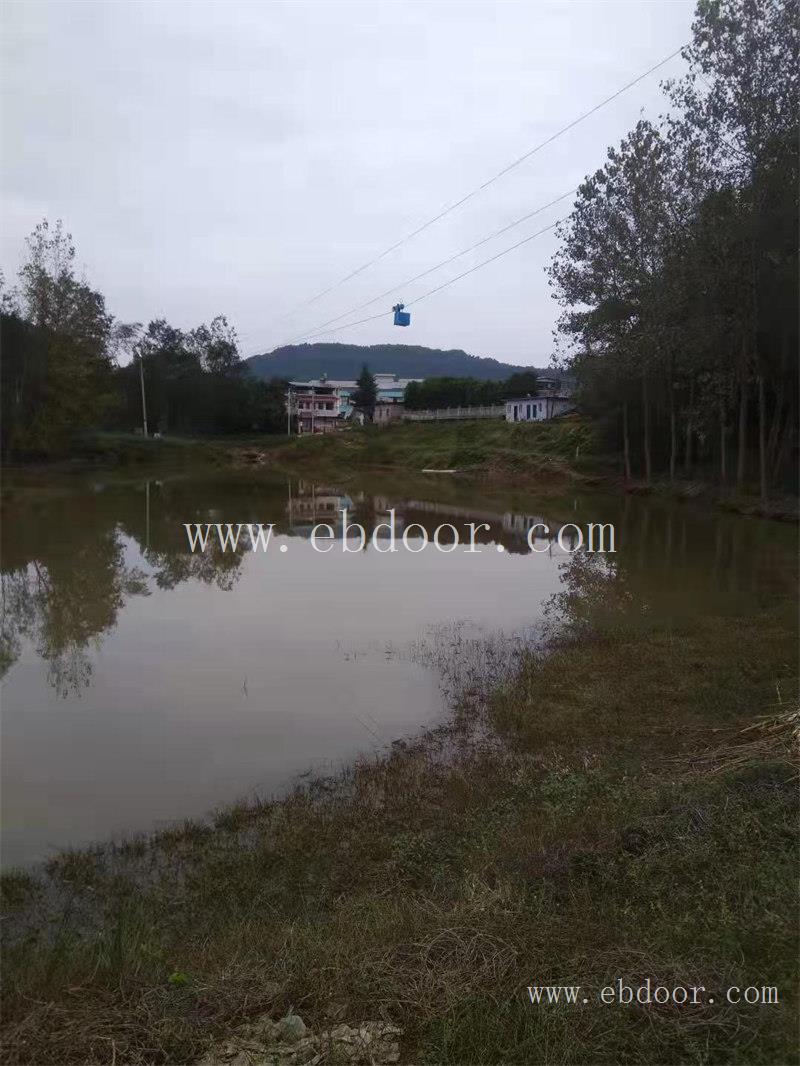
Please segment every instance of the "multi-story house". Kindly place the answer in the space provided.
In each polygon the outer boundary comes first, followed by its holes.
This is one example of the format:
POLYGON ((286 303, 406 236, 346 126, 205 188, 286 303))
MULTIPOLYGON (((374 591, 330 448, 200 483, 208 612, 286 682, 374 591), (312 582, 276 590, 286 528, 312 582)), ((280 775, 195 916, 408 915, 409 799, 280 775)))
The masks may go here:
MULTIPOLYGON (((344 421, 353 417, 352 395, 357 389, 357 381, 329 379, 324 373, 320 378, 307 381, 290 381, 287 401, 291 412, 297 419, 298 431, 302 433, 325 433, 337 428, 344 421)), ((423 380, 418 378, 403 378, 391 373, 379 373, 374 375, 377 389, 376 420, 382 423, 393 420, 394 408, 402 409, 405 389, 409 382, 423 380)))

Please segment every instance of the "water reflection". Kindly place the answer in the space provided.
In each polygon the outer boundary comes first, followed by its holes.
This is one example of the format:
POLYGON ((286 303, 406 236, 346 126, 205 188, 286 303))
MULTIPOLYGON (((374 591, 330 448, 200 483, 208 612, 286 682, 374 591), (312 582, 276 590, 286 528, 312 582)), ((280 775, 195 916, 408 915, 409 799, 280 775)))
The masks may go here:
MULTIPOLYGON (((421 527, 431 544, 437 527, 452 525, 458 535, 460 544, 499 545, 512 554, 529 554, 532 550, 527 534, 533 527, 546 527, 532 539, 533 549, 540 552, 549 544, 554 544, 564 525, 562 540, 570 552, 579 547, 579 532, 568 522, 549 523, 543 515, 487 510, 479 507, 421 499, 372 494, 362 491, 345 494, 333 487, 298 481, 293 488, 288 484, 288 501, 286 510, 290 533, 308 537, 317 523, 329 524, 337 537, 342 535, 345 511, 349 521, 360 524, 367 533, 365 549, 369 550, 375 530, 380 541, 388 541, 390 534, 386 526, 389 511, 395 512, 395 528, 398 538, 409 527, 421 527)), ((451 533, 449 542, 443 535, 440 543, 447 545, 453 542, 451 533)), ((422 539, 419 533, 414 539, 422 539)))
MULTIPOLYGON (((27 861, 60 847, 201 813, 256 788, 269 791, 316 761, 335 760, 419 729, 442 712, 439 680, 423 655, 403 654, 428 628, 466 620, 476 632, 516 632, 543 624, 548 615, 583 627, 597 608, 623 613, 691 614, 700 602, 727 606, 766 599, 793 578, 792 533, 778 526, 629 498, 572 498, 542 502, 434 480, 402 494, 385 481, 340 485, 223 474, 129 482, 110 481, 19 489, 4 507, 0 649, 4 678, 3 808, 6 862, 27 861), (479 552, 379 554, 368 541, 364 552, 315 554, 307 540, 314 525, 326 521, 340 534, 344 509, 371 534, 394 509, 398 533, 414 524, 431 539, 437 526, 474 524, 479 552), (213 539, 202 554, 188 550, 186 522, 274 522, 274 541, 291 547, 287 553, 252 554, 248 544, 224 553, 213 539), (617 552, 606 556, 561 550, 556 536, 563 525, 590 521, 615 523, 617 552), (551 527, 528 546, 528 529, 551 527)), ((562 538, 568 549, 575 544, 575 531, 562 538)))
POLYGON ((64 697, 90 683, 93 667, 86 649, 98 647, 104 635, 114 628, 119 611, 128 596, 148 594, 147 578, 142 570, 126 565, 123 546, 117 530, 104 521, 92 525, 90 512, 85 527, 90 536, 84 537, 80 527, 65 522, 62 512, 48 517, 46 521, 24 512, 5 527, 0 593, 2 597, 2 627, 0 631, 0 666, 4 675, 19 656, 23 638, 35 643, 38 656, 46 663, 49 683, 64 697), (54 518, 58 524, 56 535, 46 524, 54 518), (74 537, 63 536, 61 530, 72 528, 74 537))
MULTIPOLYGON (((315 524, 326 523, 341 537, 343 512, 366 529, 368 552, 374 530, 385 541, 387 512, 395 510, 397 535, 412 524, 426 531, 429 541, 442 523, 453 524, 466 543, 465 527, 473 522, 476 545, 501 545, 508 554, 530 555, 528 532, 535 527, 534 550, 553 552, 563 524, 562 542, 573 553, 580 543, 573 523, 580 506, 576 500, 560 503, 557 517, 412 497, 406 498, 288 478, 277 483, 183 478, 122 486, 96 483, 87 491, 10 504, 6 509, 1 576, 0 676, 6 673, 19 657, 23 640, 30 640, 47 669, 48 682, 61 696, 75 694, 92 682, 92 655, 115 626, 120 609, 131 596, 148 596, 152 589, 170 590, 192 579, 229 593, 241 576, 243 559, 250 549, 244 538, 236 551, 224 551, 212 537, 205 552, 192 553, 187 546, 184 522, 273 522, 276 534, 308 539, 315 524), (141 565, 130 563, 130 545, 137 547, 141 565)), ((770 552, 766 525, 721 515, 711 518, 626 497, 622 503, 603 501, 602 514, 592 514, 592 520, 615 522, 617 553, 592 557, 580 551, 561 562, 565 587, 562 609, 570 613, 611 596, 632 605, 638 588, 641 603, 669 590, 675 571, 681 571, 681 586, 714 594, 763 594, 787 577, 778 564, 785 563, 786 534, 778 552, 770 552)))

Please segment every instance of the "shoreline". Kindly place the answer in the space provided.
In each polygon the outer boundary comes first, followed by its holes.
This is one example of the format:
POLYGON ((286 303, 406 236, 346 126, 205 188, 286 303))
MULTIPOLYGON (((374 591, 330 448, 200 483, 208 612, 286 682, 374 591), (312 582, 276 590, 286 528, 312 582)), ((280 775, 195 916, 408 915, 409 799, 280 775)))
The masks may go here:
POLYGON ((328 1030, 332 1017, 353 1027, 378 1018, 402 1031, 400 1062, 545 1061, 603 1062, 685 1061, 699 1031, 709 1048, 697 1062, 733 1062, 743 1030, 758 1054, 748 1062, 788 1061, 795 1033, 790 997, 795 964, 792 956, 796 756, 791 755, 793 679, 787 675, 796 627, 788 600, 751 618, 707 617, 676 625, 619 618, 557 638, 545 655, 530 648, 517 663, 465 690, 454 660, 452 716, 444 725, 307 784, 280 800, 220 809, 211 823, 193 823, 113 847, 65 852, 47 866, 48 890, 30 872, 2 877, 3 900, 26 934, 5 949, 5 1063, 104 1062, 110 1039, 124 1062, 222 1062, 216 1052, 257 1020, 297 1012, 316 1033, 328 1030), (781 1003, 756 1013, 744 1005, 666 1013, 656 1006, 548 1015, 524 1002, 527 984, 566 981, 606 986, 615 975, 685 984, 778 984, 781 1003))
POLYGON ((52 473, 74 475, 101 470, 143 469, 175 464, 178 469, 205 465, 242 471, 283 470, 291 473, 332 477, 344 482, 357 474, 366 476, 390 473, 414 480, 445 476, 454 482, 489 481, 498 488, 517 488, 551 495, 577 488, 666 499, 741 515, 792 523, 800 522, 800 499, 795 495, 774 492, 765 502, 753 491, 738 492, 734 486, 722 486, 701 476, 677 478, 673 483, 661 476, 650 482, 635 478, 627 482, 618 470, 618 459, 595 454, 591 426, 576 419, 547 423, 497 426, 479 423, 433 424, 403 424, 382 428, 353 429, 339 434, 314 437, 200 438, 169 437, 146 441, 132 434, 96 434, 83 441, 78 454, 68 458, 3 465, 3 476, 24 479, 52 473))

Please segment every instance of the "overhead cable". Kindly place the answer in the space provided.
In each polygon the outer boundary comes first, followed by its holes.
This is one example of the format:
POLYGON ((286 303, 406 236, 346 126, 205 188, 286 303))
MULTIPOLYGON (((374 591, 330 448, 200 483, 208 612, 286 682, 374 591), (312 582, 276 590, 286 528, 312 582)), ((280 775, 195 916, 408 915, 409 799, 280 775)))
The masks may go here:
POLYGON ((390 288, 367 301, 322 323, 318 326, 303 332, 277 346, 281 347, 296 343, 307 337, 316 335, 327 327, 397 292, 401 289, 413 283, 460 258, 479 247, 527 221, 575 193, 575 188, 565 193, 510 223, 444 260, 409 278, 397 283, 390 288))
POLYGON ((512 170, 582 122, 603 108, 679 55, 685 46, 683 45, 625 84, 617 90, 542 141, 525 152, 485 181, 382 251, 378 255, 364 263, 325 289, 317 293, 282 316, 286 317, 315 302, 377 263, 386 256, 417 236, 489 187, 512 170))

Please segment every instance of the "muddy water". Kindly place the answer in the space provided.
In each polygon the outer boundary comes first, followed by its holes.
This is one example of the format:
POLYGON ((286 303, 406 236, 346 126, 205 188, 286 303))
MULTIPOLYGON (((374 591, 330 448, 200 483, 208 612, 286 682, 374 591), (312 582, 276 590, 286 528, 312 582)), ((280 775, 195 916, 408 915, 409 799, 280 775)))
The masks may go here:
POLYGON ((444 714, 439 672, 413 649, 455 624, 475 633, 537 631, 548 617, 581 614, 589 604, 613 611, 679 616, 712 606, 721 610, 755 607, 792 581, 792 533, 783 526, 648 501, 592 496, 556 499, 465 486, 437 476, 400 488, 394 480, 329 484, 216 473, 133 478, 43 479, 10 490, 4 509, 2 580, 3 729, 2 734, 3 863, 6 867, 45 858, 56 850, 135 831, 149 831, 251 794, 270 795, 310 768, 327 768, 422 728, 444 714), (246 533, 235 551, 222 551, 215 530, 206 551, 190 552, 184 523, 273 523, 267 551, 252 552, 246 533), (575 550, 588 522, 615 524, 614 554, 575 550), (343 539, 341 509, 366 532, 363 551, 355 528, 343 539), (395 552, 383 524, 394 509, 395 552), (321 522, 320 536, 316 551, 309 534, 321 522))

